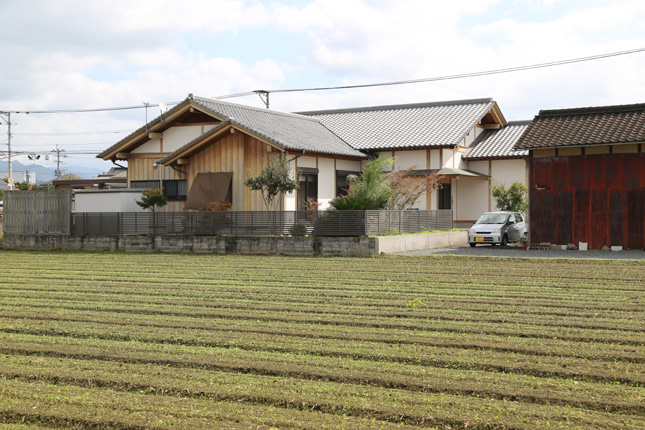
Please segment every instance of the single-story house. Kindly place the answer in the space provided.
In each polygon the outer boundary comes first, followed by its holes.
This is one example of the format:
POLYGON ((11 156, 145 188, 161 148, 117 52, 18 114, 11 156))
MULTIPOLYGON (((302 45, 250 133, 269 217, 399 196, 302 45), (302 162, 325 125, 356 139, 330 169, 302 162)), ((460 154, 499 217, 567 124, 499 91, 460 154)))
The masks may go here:
POLYGON ((530 243, 573 244, 586 243, 589 249, 600 249, 606 246, 618 246, 631 249, 644 249, 645 244, 645 104, 611 106, 552 110, 541 110, 515 145, 515 149, 529 151, 530 243))
POLYGON ((405 169, 413 167, 418 174, 437 174, 439 184, 419 199, 414 206, 419 209, 452 209, 454 223, 467 225, 471 224, 484 212, 497 209, 490 193, 490 186, 505 183, 509 185, 514 182, 526 183, 528 171, 525 159, 528 151, 513 151, 513 146, 527 126, 527 122, 507 122, 497 104, 492 98, 467 100, 306 112, 299 113, 320 119, 322 123, 354 148, 374 154, 393 157, 396 161, 395 169, 405 169))
MULTIPOLYGON (((316 199, 321 209, 328 207, 328 202, 347 188, 347 175, 361 173, 363 164, 369 157, 381 155, 395 157, 397 169, 415 168, 415 175, 439 174, 439 185, 416 202, 417 209, 453 209, 455 221, 472 222, 483 212, 491 209, 489 185, 497 180, 526 181, 523 169, 511 168, 517 177, 509 178, 503 167, 497 167, 497 159, 490 161, 475 154, 471 162, 463 157, 474 144, 483 152, 483 148, 498 144, 497 131, 517 130, 515 126, 509 127, 496 102, 491 99, 484 99, 292 113, 274 111, 189 95, 187 99, 99 154, 104 160, 128 160, 128 188, 162 187, 171 202, 165 210, 198 209, 213 200, 230 200, 234 210, 264 210, 264 204, 258 192, 252 191, 243 185, 244 179, 258 173, 271 154, 281 153, 288 158, 294 173, 299 175, 300 189, 284 198, 282 204, 284 210, 304 209, 307 199, 316 199)), ((503 159, 517 163, 522 156, 520 151, 503 159)), ((516 134, 504 132, 504 142, 513 144, 516 134)))
POLYGON ((361 161, 368 159, 367 155, 353 148, 321 124, 319 120, 305 116, 252 107, 189 95, 187 99, 101 153, 99 157, 108 160, 128 160, 128 185, 132 188, 144 188, 163 187, 170 202, 164 210, 173 211, 197 209, 214 200, 226 200, 232 202, 232 210, 266 210, 260 192, 252 191, 243 185, 245 178, 258 174, 272 153, 279 153, 289 158, 293 172, 300 171, 300 189, 292 195, 286 196, 282 206, 284 210, 304 209, 308 198, 318 199, 323 205, 336 196, 336 176, 343 172, 361 172, 361 161))

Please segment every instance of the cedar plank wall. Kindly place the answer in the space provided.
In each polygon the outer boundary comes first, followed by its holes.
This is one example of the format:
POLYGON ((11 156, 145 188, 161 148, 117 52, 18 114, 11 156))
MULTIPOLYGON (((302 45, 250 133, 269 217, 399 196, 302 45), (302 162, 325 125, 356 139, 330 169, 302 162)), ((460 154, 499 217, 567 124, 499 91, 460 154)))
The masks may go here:
POLYGON ((232 184, 233 210, 266 210, 260 193, 252 191, 243 185, 246 177, 259 173, 265 162, 268 153, 266 144, 252 137, 239 132, 227 135, 193 155, 190 159, 190 165, 180 167, 188 172, 188 187, 189 191, 196 174, 204 172, 233 172, 232 184))
POLYGON ((622 154, 585 155, 565 157, 530 158, 530 243, 548 242, 563 245, 570 243, 587 242, 589 249, 600 249, 604 246, 621 246, 625 249, 645 249, 645 153, 622 154))
MULTIPOLYGON (((131 154, 131 157, 128 161, 128 187, 130 187, 130 181, 143 180, 158 180, 162 181, 166 179, 183 179, 186 177, 180 173, 175 171, 169 167, 165 167, 161 166, 153 167, 153 163, 168 154, 152 153, 154 154, 131 154)), ((166 212, 175 211, 183 211, 185 201, 170 201, 167 205, 160 210, 166 212)))

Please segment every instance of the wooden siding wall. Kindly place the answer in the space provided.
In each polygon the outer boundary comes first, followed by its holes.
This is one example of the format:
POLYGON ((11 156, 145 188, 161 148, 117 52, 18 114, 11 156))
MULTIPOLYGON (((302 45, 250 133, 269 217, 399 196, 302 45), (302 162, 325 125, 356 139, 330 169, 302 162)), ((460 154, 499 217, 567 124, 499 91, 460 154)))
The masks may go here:
POLYGON ((635 154, 615 154, 544 158, 531 158, 530 163, 530 239, 532 243, 548 242, 558 244, 586 242, 590 249, 599 249, 605 246, 621 246, 625 249, 645 249, 645 153, 635 154))
POLYGON ((244 186, 244 180, 248 177, 259 173, 269 154, 266 144, 240 132, 226 135, 226 136, 195 154, 190 160, 190 165, 186 166, 188 174, 188 183, 189 191, 196 174, 204 172, 233 172, 232 184, 233 210, 266 210, 261 195, 258 191, 252 191, 244 186))
MULTIPOLYGON (((153 154, 131 154, 131 157, 128 161, 128 188, 131 181, 146 180, 158 180, 162 181, 168 179, 185 179, 185 176, 169 167, 164 167, 160 165, 154 167, 154 163, 168 154, 162 153, 155 153, 153 154)), ((184 201, 171 201, 161 210, 167 212, 182 211, 185 203, 184 201)))

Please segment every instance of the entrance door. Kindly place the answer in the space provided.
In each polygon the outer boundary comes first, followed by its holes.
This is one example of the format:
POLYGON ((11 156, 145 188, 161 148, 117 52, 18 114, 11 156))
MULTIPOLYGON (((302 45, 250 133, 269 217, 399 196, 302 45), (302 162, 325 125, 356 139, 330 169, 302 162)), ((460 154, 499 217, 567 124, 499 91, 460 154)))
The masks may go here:
POLYGON ((451 183, 444 183, 440 185, 438 192, 438 199, 439 197, 438 208, 441 209, 451 209, 451 183))
POLYGON ((317 173, 309 173, 301 172, 299 176, 298 203, 297 209, 300 211, 305 211, 308 199, 312 199, 317 201, 318 197, 317 190, 318 192, 318 183, 317 179, 318 177, 317 173))

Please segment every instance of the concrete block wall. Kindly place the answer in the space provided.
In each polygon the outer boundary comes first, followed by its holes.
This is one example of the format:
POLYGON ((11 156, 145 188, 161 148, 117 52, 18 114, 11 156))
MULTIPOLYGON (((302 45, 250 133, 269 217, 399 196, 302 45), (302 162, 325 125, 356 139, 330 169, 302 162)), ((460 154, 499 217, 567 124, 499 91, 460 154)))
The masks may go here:
POLYGON ((258 236, 254 237, 238 236, 159 236, 75 235, 24 235, 9 234, 4 236, 4 247, 11 249, 50 249, 97 250, 147 252, 231 253, 248 254, 320 255, 371 255, 376 253, 376 239, 365 237, 280 237, 258 236))

